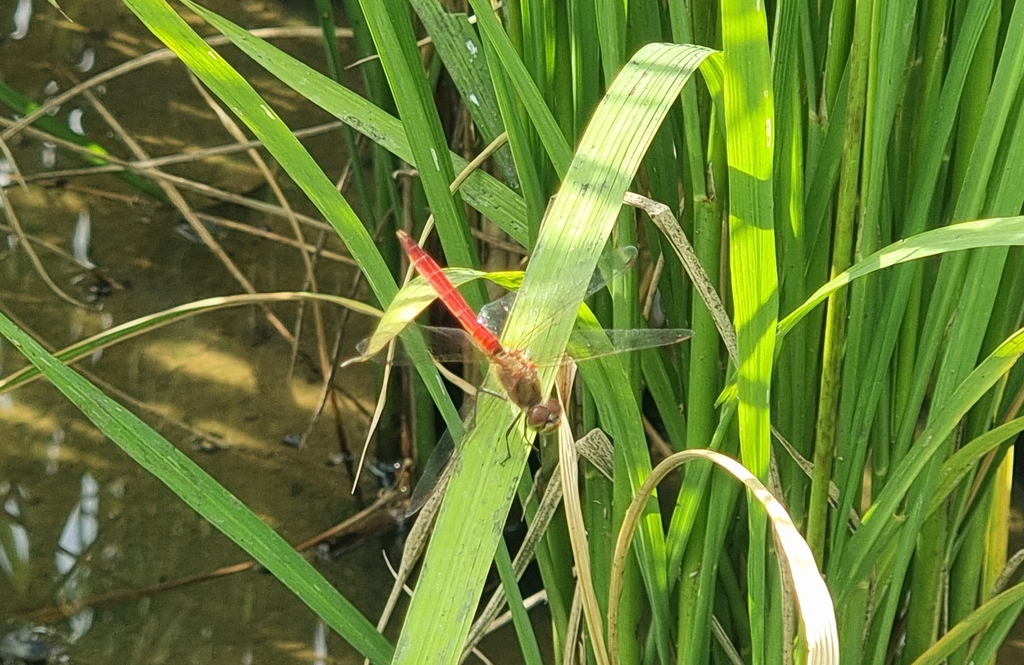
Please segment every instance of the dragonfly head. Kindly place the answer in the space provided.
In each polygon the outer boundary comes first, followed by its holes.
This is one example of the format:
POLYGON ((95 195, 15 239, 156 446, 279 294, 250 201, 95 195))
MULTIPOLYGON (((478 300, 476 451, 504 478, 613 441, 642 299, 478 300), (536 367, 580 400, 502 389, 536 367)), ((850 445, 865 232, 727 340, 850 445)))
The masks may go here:
POLYGON ((557 400, 553 398, 549 398, 530 407, 526 412, 526 421, 529 428, 543 434, 550 433, 557 429, 560 423, 561 413, 561 407, 557 400))

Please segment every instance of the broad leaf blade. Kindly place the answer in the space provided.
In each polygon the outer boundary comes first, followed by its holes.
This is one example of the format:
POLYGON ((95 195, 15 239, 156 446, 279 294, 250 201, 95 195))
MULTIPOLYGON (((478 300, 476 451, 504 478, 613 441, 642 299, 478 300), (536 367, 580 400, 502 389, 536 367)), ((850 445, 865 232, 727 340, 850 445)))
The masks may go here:
POLYGON ((143 422, 51 355, 6 317, 0 314, 0 331, 41 371, 106 435, 138 463, 164 483, 202 516, 246 551, 290 589, 340 635, 374 663, 383 664, 391 659, 391 647, 358 610, 350 603, 283 539, 214 479, 143 422))

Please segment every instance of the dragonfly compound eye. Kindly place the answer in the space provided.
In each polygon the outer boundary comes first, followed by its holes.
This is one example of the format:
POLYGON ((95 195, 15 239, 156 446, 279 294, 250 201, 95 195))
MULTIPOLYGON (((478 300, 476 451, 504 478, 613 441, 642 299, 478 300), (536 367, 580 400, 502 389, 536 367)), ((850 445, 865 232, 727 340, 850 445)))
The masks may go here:
POLYGON ((550 433, 557 429, 560 423, 561 413, 561 407, 556 399, 550 397, 550 399, 532 406, 528 409, 526 415, 528 427, 541 433, 550 433))

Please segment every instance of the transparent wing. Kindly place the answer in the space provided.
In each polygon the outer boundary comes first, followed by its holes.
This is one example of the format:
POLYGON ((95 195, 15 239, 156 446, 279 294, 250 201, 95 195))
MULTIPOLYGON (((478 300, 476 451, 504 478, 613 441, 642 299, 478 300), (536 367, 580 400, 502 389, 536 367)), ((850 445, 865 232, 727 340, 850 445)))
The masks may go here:
MULTIPOLYGON (((364 340, 357 346, 360 356, 348 362, 357 362, 375 356, 425 309, 438 295, 422 278, 416 278, 400 290, 384 314, 372 336, 364 340)), ((635 247, 628 246, 618 250, 607 252, 601 258, 600 271, 596 272, 587 291, 588 297, 606 285, 605 274, 610 278, 628 270, 634 263, 638 252, 635 247)), ((478 278, 485 277, 507 288, 516 288, 522 277, 522 272, 502 273, 484 273, 474 270, 458 268, 445 268, 444 273, 456 287, 478 278)), ((482 308, 477 318, 484 326, 499 336, 515 298, 515 293, 510 293, 502 298, 482 308)), ((442 362, 458 361, 464 352, 456 349, 462 346, 462 342, 446 341, 453 336, 446 333, 439 336, 434 354, 442 362)))
POLYGON ((410 517, 418 512, 437 491, 442 491, 453 469, 452 462, 455 450, 453 440, 448 430, 446 430, 430 455, 415 486, 405 513, 405 517, 410 517))
POLYGON ((575 359, 581 361, 615 354, 676 344, 692 337, 694 331, 687 329, 621 329, 599 330, 577 330, 573 331, 566 351, 575 359))
MULTIPOLYGON (((607 280, 624 273, 630 269, 635 262, 638 254, 637 248, 633 246, 627 246, 610 252, 606 252, 602 255, 598 271, 593 274, 584 299, 606 287, 607 280)), ((514 291, 482 307, 476 319, 499 337, 516 296, 514 291)))
MULTIPOLYGON (((476 348, 470 335, 462 329, 422 326, 417 326, 424 336, 428 350, 435 359, 444 363, 485 363, 487 358, 476 348)), ((411 360, 402 348, 400 344, 392 361, 393 364, 405 366, 413 364, 411 360)), ((356 346, 358 352, 365 356, 371 340, 365 339, 356 346)), ((372 356, 372 361, 382 363, 386 361, 386 354, 377 354, 372 356)))
MULTIPOLYGON (((573 330, 567 350, 568 354, 579 362, 616 354, 673 345, 691 338, 694 331, 687 329, 632 329, 573 330)), ((475 346, 470 335, 461 329, 420 326, 429 350, 437 361, 447 363, 487 363, 486 358, 475 346)), ((392 360, 395 365, 410 365, 412 360, 400 349, 392 360)), ((374 357, 374 361, 384 362, 386 358, 382 353, 374 357)), ((356 347, 361 352, 365 349, 366 339, 356 347)))

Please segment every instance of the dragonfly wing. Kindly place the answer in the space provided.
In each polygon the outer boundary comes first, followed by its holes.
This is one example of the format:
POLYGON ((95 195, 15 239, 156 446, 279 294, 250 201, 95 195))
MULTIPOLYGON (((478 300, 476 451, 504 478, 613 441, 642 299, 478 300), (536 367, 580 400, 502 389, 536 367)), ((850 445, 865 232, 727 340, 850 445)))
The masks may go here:
POLYGON ((573 330, 567 350, 574 359, 581 361, 621 353, 670 345, 685 341, 693 335, 693 331, 688 329, 640 329, 586 330, 573 330))
POLYGON ((475 344, 472 336, 464 330, 459 328, 451 328, 420 326, 426 340, 428 349, 435 359, 441 362, 486 363, 484 355, 475 344))
POLYGON ((504 296, 482 307, 477 317, 478 321, 490 330, 497 336, 500 336, 507 318, 515 299, 516 293, 509 293, 504 296))
MULTIPOLYGON (((359 345, 358 350, 364 356, 375 355, 385 348, 390 341, 399 334, 437 298, 437 292, 421 278, 416 278, 399 291, 385 312, 372 336, 359 345)), ((445 273, 453 284, 458 286, 481 277, 486 273, 468 269, 448 269, 445 273)))
MULTIPOLYGON (((629 270, 637 258, 638 252, 637 248, 633 246, 626 247, 604 253, 599 264, 600 270, 594 273, 589 284, 585 297, 589 297, 604 288, 607 283, 604 275, 612 278, 629 270)), ((496 336, 500 336, 516 296, 516 292, 512 292, 482 307, 477 317, 478 321, 493 332, 496 336)))
POLYGON ((638 249, 634 246, 626 246, 612 251, 606 251, 601 255, 598 265, 599 270, 593 275, 587 291, 587 298, 603 288, 609 280, 626 272, 633 266, 638 255, 638 249))
POLYGON ((450 433, 446 430, 430 455, 415 486, 404 516, 409 517, 417 513, 438 490, 443 491, 452 467, 451 463, 454 452, 454 443, 450 433))
MULTIPOLYGON (((360 353, 360 361, 381 352, 393 338, 400 334, 437 296, 433 288, 421 278, 416 278, 400 290, 383 315, 373 335, 362 342, 357 348, 360 353)), ((612 277, 629 269, 637 257, 637 248, 630 246, 607 252, 602 255, 599 272, 595 273, 587 292, 587 297, 604 287, 606 282, 602 274, 612 277)), ((515 297, 513 292, 482 309, 477 319, 496 335, 500 334, 515 297)), ((456 287, 489 274, 478 271, 461 268, 447 268, 443 272, 456 287)), ((512 282, 498 281, 507 287, 514 286, 512 282)), ((492 273, 491 277, 505 273, 492 273)))
MULTIPOLYGON (((486 361, 482 353, 476 348, 470 335, 462 329, 424 326, 417 326, 426 341, 428 351, 437 361, 447 363, 463 362, 482 363, 486 361)), ((411 358, 400 347, 391 362, 395 365, 408 366, 414 364, 411 358)), ((357 351, 365 356, 372 338, 368 338, 361 341, 357 346, 357 351)), ((383 363, 387 361, 386 354, 376 354, 371 357, 371 361, 383 363)))

